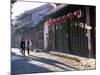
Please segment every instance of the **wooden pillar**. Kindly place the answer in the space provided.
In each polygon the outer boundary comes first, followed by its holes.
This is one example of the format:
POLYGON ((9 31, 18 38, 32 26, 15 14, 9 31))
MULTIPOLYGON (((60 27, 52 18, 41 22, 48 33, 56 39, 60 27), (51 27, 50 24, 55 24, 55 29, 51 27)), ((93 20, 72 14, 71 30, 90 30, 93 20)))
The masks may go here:
POLYGON ((56 28, 55 30, 55 25, 53 25, 53 36, 52 40, 53 38, 52 43, 53 50, 57 49, 56 48, 56 30, 55 32, 56 28))

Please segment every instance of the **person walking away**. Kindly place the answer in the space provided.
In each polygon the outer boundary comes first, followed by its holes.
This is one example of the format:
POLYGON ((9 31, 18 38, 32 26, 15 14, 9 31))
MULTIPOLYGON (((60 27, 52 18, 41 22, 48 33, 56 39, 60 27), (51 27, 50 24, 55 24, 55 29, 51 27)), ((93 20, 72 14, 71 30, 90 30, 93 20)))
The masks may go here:
POLYGON ((25 41, 23 40, 22 39, 20 45, 22 54, 25 55, 25 41))
POLYGON ((27 50, 28 56, 30 53, 31 45, 32 45, 30 40, 27 40, 27 50))

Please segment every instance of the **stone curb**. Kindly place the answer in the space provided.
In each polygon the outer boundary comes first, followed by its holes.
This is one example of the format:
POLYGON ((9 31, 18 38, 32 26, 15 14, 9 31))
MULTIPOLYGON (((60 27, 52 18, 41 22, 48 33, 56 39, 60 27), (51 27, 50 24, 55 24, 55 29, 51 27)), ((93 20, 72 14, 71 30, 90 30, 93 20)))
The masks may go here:
POLYGON ((40 50, 36 49, 35 48, 36 52, 45 52, 45 53, 57 56, 67 58, 75 61, 79 63, 82 70, 83 70, 86 69, 84 70, 89 69, 96 69, 96 59, 88 58, 78 56, 65 53, 58 52, 54 51, 49 51, 38 49, 40 50))
POLYGON ((62 53, 50 51, 49 50, 48 54, 57 55, 55 56, 65 57, 69 59, 77 61, 79 63, 80 63, 81 70, 82 69, 88 69, 86 70, 91 69, 96 69, 96 60, 91 58, 86 58, 73 55, 69 54, 62 53))
POLYGON ((62 53, 50 51, 47 53, 50 54, 62 57, 66 57, 66 58, 74 60, 78 62, 82 62, 80 61, 87 58, 85 58, 81 57, 69 54, 62 53))

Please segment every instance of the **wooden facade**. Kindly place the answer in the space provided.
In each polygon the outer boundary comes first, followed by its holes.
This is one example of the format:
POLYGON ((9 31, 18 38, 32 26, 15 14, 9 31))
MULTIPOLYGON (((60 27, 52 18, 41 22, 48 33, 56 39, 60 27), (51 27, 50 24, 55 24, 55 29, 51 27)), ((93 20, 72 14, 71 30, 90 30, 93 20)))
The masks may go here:
POLYGON ((95 58, 95 50, 96 52, 95 45, 95 30, 94 30, 96 25, 95 16, 95 6, 88 6, 74 5, 70 5, 65 8, 61 10, 63 11, 59 11, 55 13, 50 16, 51 19, 57 19, 55 18, 60 17, 69 13, 72 12, 79 10, 81 10, 81 17, 79 18, 74 18, 74 19, 63 22, 58 23, 54 24, 48 25, 49 30, 48 43, 48 49, 51 50, 64 52, 68 53, 66 52, 73 54, 85 57, 91 57, 95 58), (66 14, 63 14, 61 13, 66 12, 66 14), (68 10, 67 12, 65 11, 68 10), (90 27, 91 29, 88 28, 90 27), (59 15, 60 14, 62 15, 59 15))

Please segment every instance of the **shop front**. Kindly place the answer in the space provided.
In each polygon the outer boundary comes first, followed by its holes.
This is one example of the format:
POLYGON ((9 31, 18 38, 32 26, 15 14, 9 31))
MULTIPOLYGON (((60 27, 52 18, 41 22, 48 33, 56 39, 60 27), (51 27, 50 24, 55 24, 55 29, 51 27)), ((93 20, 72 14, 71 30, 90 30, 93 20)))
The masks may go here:
MULTIPOLYGON (((71 5, 71 9, 69 5, 68 9, 69 9, 67 13, 62 15, 63 16, 59 16, 55 18, 56 17, 52 17, 47 21, 48 29, 48 49, 51 50, 64 52, 73 54, 85 57, 94 57, 95 55, 93 51, 95 51, 95 48, 91 47, 94 45, 95 47, 95 40, 92 39, 96 39, 91 36, 92 35, 96 35, 91 33, 95 32, 91 30, 93 30, 95 26, 95 18, 91 18, 90 16, 94 16, 92 15, 96 13, 94 12, 95 11, 95 7, 91 6, 79 6, 71 5), (90 9, 93 8, 94 11, 90 11, 92 10, 90 9), (92 23, 93 21, 94 25, 90 25, 92 24, 91 21, 92 23)), ((57 15, 57 12, 56 13, 57 15)))

